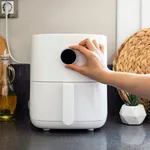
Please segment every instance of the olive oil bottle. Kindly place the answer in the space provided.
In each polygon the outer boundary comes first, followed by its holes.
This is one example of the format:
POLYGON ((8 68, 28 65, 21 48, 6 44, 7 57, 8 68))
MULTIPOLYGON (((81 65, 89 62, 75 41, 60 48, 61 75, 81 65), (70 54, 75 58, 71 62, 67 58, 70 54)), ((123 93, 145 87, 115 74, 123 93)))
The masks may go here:
POLYGON ((17 101, 17 97, 14 92, 13 86, 12 84, 15 78, 15 72, 14 68, 10 65, 10 60, 9 55, 4 52, 4 55, 1 56, 0 71, 0 121, 8 121, 13 119, 14 118, 14 114, 16 107, 17 101))

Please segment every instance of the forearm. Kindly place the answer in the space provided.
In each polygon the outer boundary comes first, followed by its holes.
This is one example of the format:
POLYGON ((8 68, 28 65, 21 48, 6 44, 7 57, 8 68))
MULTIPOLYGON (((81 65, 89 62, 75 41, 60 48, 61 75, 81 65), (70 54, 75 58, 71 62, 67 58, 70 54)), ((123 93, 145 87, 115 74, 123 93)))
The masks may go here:
POLYGON ((138 74, 127 73, 121 72, 116 72, 112 71, 110 72, 106 75, 107 77, 106 84, 111 85, 109 86, 113 86, 117 88, 133 94, 137 95, 137 96, 145 98, 150 99, 150 74, 142 75, 141 73, 140 75, 138 74))

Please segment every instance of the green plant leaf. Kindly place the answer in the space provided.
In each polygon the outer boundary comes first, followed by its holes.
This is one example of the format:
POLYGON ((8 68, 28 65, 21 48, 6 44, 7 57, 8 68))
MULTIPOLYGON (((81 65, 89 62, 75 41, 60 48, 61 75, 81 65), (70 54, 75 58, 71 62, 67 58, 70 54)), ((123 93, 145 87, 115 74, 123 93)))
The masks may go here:
POLYGON ((129 106, 137 106, 139 101, 138 102, 138 97, 137 96, 126 92, 126 94, 128 98, 128 102, 127 102, 129 106))

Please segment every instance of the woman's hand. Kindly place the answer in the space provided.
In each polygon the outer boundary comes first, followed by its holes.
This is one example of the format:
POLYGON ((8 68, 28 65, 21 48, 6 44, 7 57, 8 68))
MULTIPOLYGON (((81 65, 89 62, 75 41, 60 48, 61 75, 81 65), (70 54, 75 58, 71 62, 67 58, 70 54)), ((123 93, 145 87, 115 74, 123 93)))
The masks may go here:
POLYGON ((74 49, 82 53, 87 59, 87 61, 85 65, 83 66, 78 66, 73 64, 67 65, 66 64, 66 68, 68 68, 78 72, 88 77, 98 81, 99 82, 121 89, 129 93, 131 93, 137 95, 137 96, 150 99, 150 74, 143 75, 139 74, 129 73, 121 72, 117 72, 109 70, 103 60, 104 47, 103 46, 98 44, 95 40, 91 41, 89 39, 85 39, 77 45, 73 46, 70 46, 70 48, 74 49))
POLYGON ((105 76, 109 71, 108 67, 107 69, 107 64, 105 64, 103 58, 104 60, 104 49, 103 45, 101 45, 95 40, 92 41, 88 39, 85 39, 79 43, 79 45, 70 46, 70 48, 71 48, 78 51, 83 54, 86 58, 87 60, 86 64, 82 66, 78 66, 74 64, 70 64, 65 66, 67 68, 71 69, 80 73, 94 80, 96 80, 100 82, 104 82, 106 76, 105 76))

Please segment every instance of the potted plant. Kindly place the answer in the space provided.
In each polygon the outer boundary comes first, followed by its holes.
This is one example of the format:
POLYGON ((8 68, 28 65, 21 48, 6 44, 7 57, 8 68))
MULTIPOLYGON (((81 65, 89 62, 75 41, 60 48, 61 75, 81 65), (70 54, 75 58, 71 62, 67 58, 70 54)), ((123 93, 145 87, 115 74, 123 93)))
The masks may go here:
POLYGON ((121 108, 119 113, 120 115, 121 121, 126 124, 131 125, 138 125, 142 124, 146 116, 146 112, 143 105, 141 104, 139 104, 139 100, 137 96, 126 92, 123 94, 125 94, 124 97, 125 97, 123 101, 124 101, 125 105, 124 103, 121 108))

